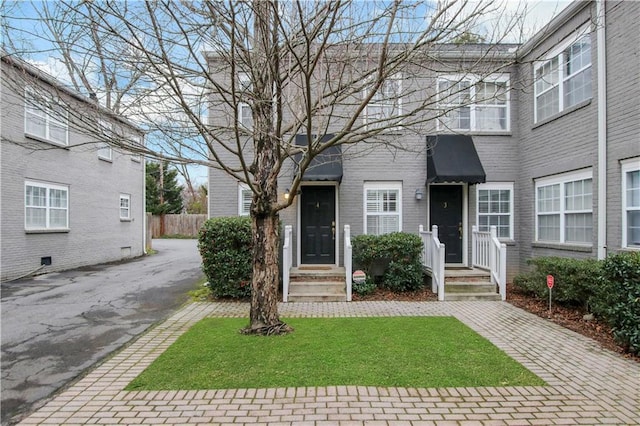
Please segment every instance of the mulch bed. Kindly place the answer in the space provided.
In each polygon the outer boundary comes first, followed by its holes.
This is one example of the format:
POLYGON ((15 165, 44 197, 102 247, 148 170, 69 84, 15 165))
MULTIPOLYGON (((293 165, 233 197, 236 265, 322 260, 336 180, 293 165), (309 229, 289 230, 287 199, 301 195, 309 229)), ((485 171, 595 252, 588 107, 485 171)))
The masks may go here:
MULTIPOLYGON (((610 327, 596 319, 587 320, 583 317, 588 313, 582 308, 566 308, 553 303, 550 316, 548 301, 538 299, 521 291, 509 283, 507 289, 507 302, 515 306, 597 341, 603 347, 617 353, 626 358, 640 362, 640 356, 626 353, 622 347, 614 341, 610 327)), ((372 293, 365 296, 353 295, 353 301, 437 301, 437 296, 430 289, 426 288, 415 292, 397 293, 383 289, 377 289, 372 293)))

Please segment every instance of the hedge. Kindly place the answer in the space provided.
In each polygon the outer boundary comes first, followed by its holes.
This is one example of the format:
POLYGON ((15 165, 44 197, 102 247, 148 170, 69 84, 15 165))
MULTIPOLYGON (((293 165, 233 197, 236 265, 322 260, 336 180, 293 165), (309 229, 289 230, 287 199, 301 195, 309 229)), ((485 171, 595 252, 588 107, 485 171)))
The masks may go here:
MULTIPOLYGON (((417 235, 406 233, 398 232, 378 236, 370 235, 360 235, 352 238, 353 252, 353 262, 355 267, 362 270, 367 274, 368 280, 394 291, 410 291, 418 289, 424 285, 422 265, 421 266, 422 241, 417 235)), ((361 287, 365 291, 372 291, 371 285, 361 287)), ((357 293, 359 288, 354 289, 357 293)))
POLYGON ((198 246, 203 262, 203 270, 209 282, 208 286, 215 297, 246 298, 250 296, 251 290, 252 264, 252 248, 251 219, 247 217, 220 217, 209 219, 205 222, 199 232, 198 241, 198 246))
POLYGON ((554 286, 552 292, 553 300, 561 305, 568 306, 587 306, 599 285, 599 278, 601 271, 601 262, 593 259, 579 259, 555 257, 539 257, 527 261, 528 264, 533 265, 532 271, 517 275, 513 281, 514 285, 539 298, 548 298, 548 288, 546 282, 547 275, 554 275, 554 286))

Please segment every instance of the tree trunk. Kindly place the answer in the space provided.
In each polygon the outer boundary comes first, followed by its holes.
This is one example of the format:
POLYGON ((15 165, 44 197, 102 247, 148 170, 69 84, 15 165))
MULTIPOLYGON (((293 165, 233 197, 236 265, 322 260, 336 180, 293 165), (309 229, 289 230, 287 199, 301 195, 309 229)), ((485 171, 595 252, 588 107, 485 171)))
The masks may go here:
POLYGON ((269 214, 269 215, 252 218, 253 266, 252 288, 250 316, 250 325, 242 331, 247 334, 260 334, 264 335, 283 334, 293 330, 280 320, 277 308, 278 298, 279 276, 278 260, 279 254, 279 218, 277 214, 269 214))

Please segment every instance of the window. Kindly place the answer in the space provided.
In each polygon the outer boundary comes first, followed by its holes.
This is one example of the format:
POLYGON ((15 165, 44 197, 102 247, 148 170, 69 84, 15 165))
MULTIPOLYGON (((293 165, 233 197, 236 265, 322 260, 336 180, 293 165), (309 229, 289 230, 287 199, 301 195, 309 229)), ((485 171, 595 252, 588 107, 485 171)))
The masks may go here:
MULTIPOLYGON (((391 119, 398 117, 402 114, 402 101, 401 97, 402 87, 402 76, 397 74, 383 82, 378 90, 371 99, 367 105, 365 111, 365 123, 369 123, 372 127, 385 127, 392 126, 398 123, 391 119)), ((365 91, 365 97, 369 94, 365 91)))
POLYGON ((131 212, 130 195, 128 194, 120 194, 120 211, 119 215, 121 220, 130 220, 131 218, 131 212))
POLYGON ((439 77, 437 85, 438 105, 442 112, 438 125, 438 130, 491 132, 508 132, 510 127, 509 120, 509 79, 508 75, 491 76, 482 80, 474 76, 451 75, 439 77))
POLYGON ((250 188, 246 184, 240 183, 238 185, 238 216, 250 216, 250 209, 252 201, 253 194, 250 188))
MULTIPOLYGON (((97 143, 98 149, 97 147, 98 158, 109 161, 112 161, 112 149, 108 142, 102 140, 97 143)), ((113 129, 113 125, 101 119, 99 122, 100 137, 104 139, 110 139, 114 137, 113 129)))
POLYGON ((45 230, 68 229, 68 206, 69 190, 67 186, 27 181, 25 184, 25 229, 30 230, 45 230))
POLYGON ((591 98, 592 94, 591 81, 591 47, 590 34, 584 34, 586 27, 579 31, 583 35, 577 38, 573 38, 569 43, 552 52, 549 58, 535 66, 534 70, 535 110, 535 121, 539 122, 591 98))
POLYGON ((568 174, 536 181, 536 240, 564 243, 590 244, 592 240, 593 229, 592 208, 592 182, 591 171, 585 172, 568 174))
POLYGON ((623 215, 622 219, 623 227, 623 247, 634 248, 640 248, 640 159, 635 159, 622 164, 622 191, 623 215))
MULTIPOLYGON (((244 129, 253 129, 253 120, 251 107, 249 103, 245 102, 240 102, 238 105, 238 122, 244 129)), ((238 85, 239 97, 246 100, 249 96, 249 93, 252 89, 252 85, 250 77, 247 73, 238 73, 238 85)))
POLYGON ((477 206, 478 215, 477 219, 478 229, 485 232, 490 230, 490 226, 496 226, 497 230, 497 237, 504 239, 513 239, 513 183, 489 183, 485 184, 479 184, 477 188, 477 206))
POLYGON ((370 182, 364 184, 364 215, 365 219, 364 228, 366 234, 376 235, 380 235, 393 232, 398 232, 402 230, 402 216, 401 212, 402 198, 402 187, 401 183, 389 182, 370 182))
POLYGON ((134 151, 131 155, 131 160, 137 162, 142 162, 142 155, 135 153, 135 149, 141 149, 144 145, 144 141, 143 137, 135 133, 129 133, 127 136, 127 141, 130 145, 134 151))
POLYGON ((67 111, 53 99, 36 93, 33 89, 27 88, 25 92, 25 134, 44 140, 61 145, 68 145, 68 118, 67 111))

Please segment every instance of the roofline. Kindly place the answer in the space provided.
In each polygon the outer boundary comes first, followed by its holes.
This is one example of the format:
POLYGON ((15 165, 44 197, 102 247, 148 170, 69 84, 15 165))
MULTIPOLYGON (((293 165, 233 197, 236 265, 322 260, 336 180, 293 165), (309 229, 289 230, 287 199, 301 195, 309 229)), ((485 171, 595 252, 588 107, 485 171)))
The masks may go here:
POLYGON ((516 53, 518 58, 520 58, 527 55, 536 48, 551 34, 557 31, 571 19, 584 9, 592 4, 594 0, 575 0, 567 6, 554 18, 520 47, 516 53))
POLYGON ((141 133, 146 133, 139 127, 126 118, 102 106, 96 101, 91 100, 81 93, 71 88, 64 86, 59 80, 42 70, 20 58, 16 55, 12 55, 0 48, 1 55, 1 60, 9 65, 21 70, 41 81, 61 91, 77 100, 95 108, 101 113, 109 116, 132 128, 141 133))

